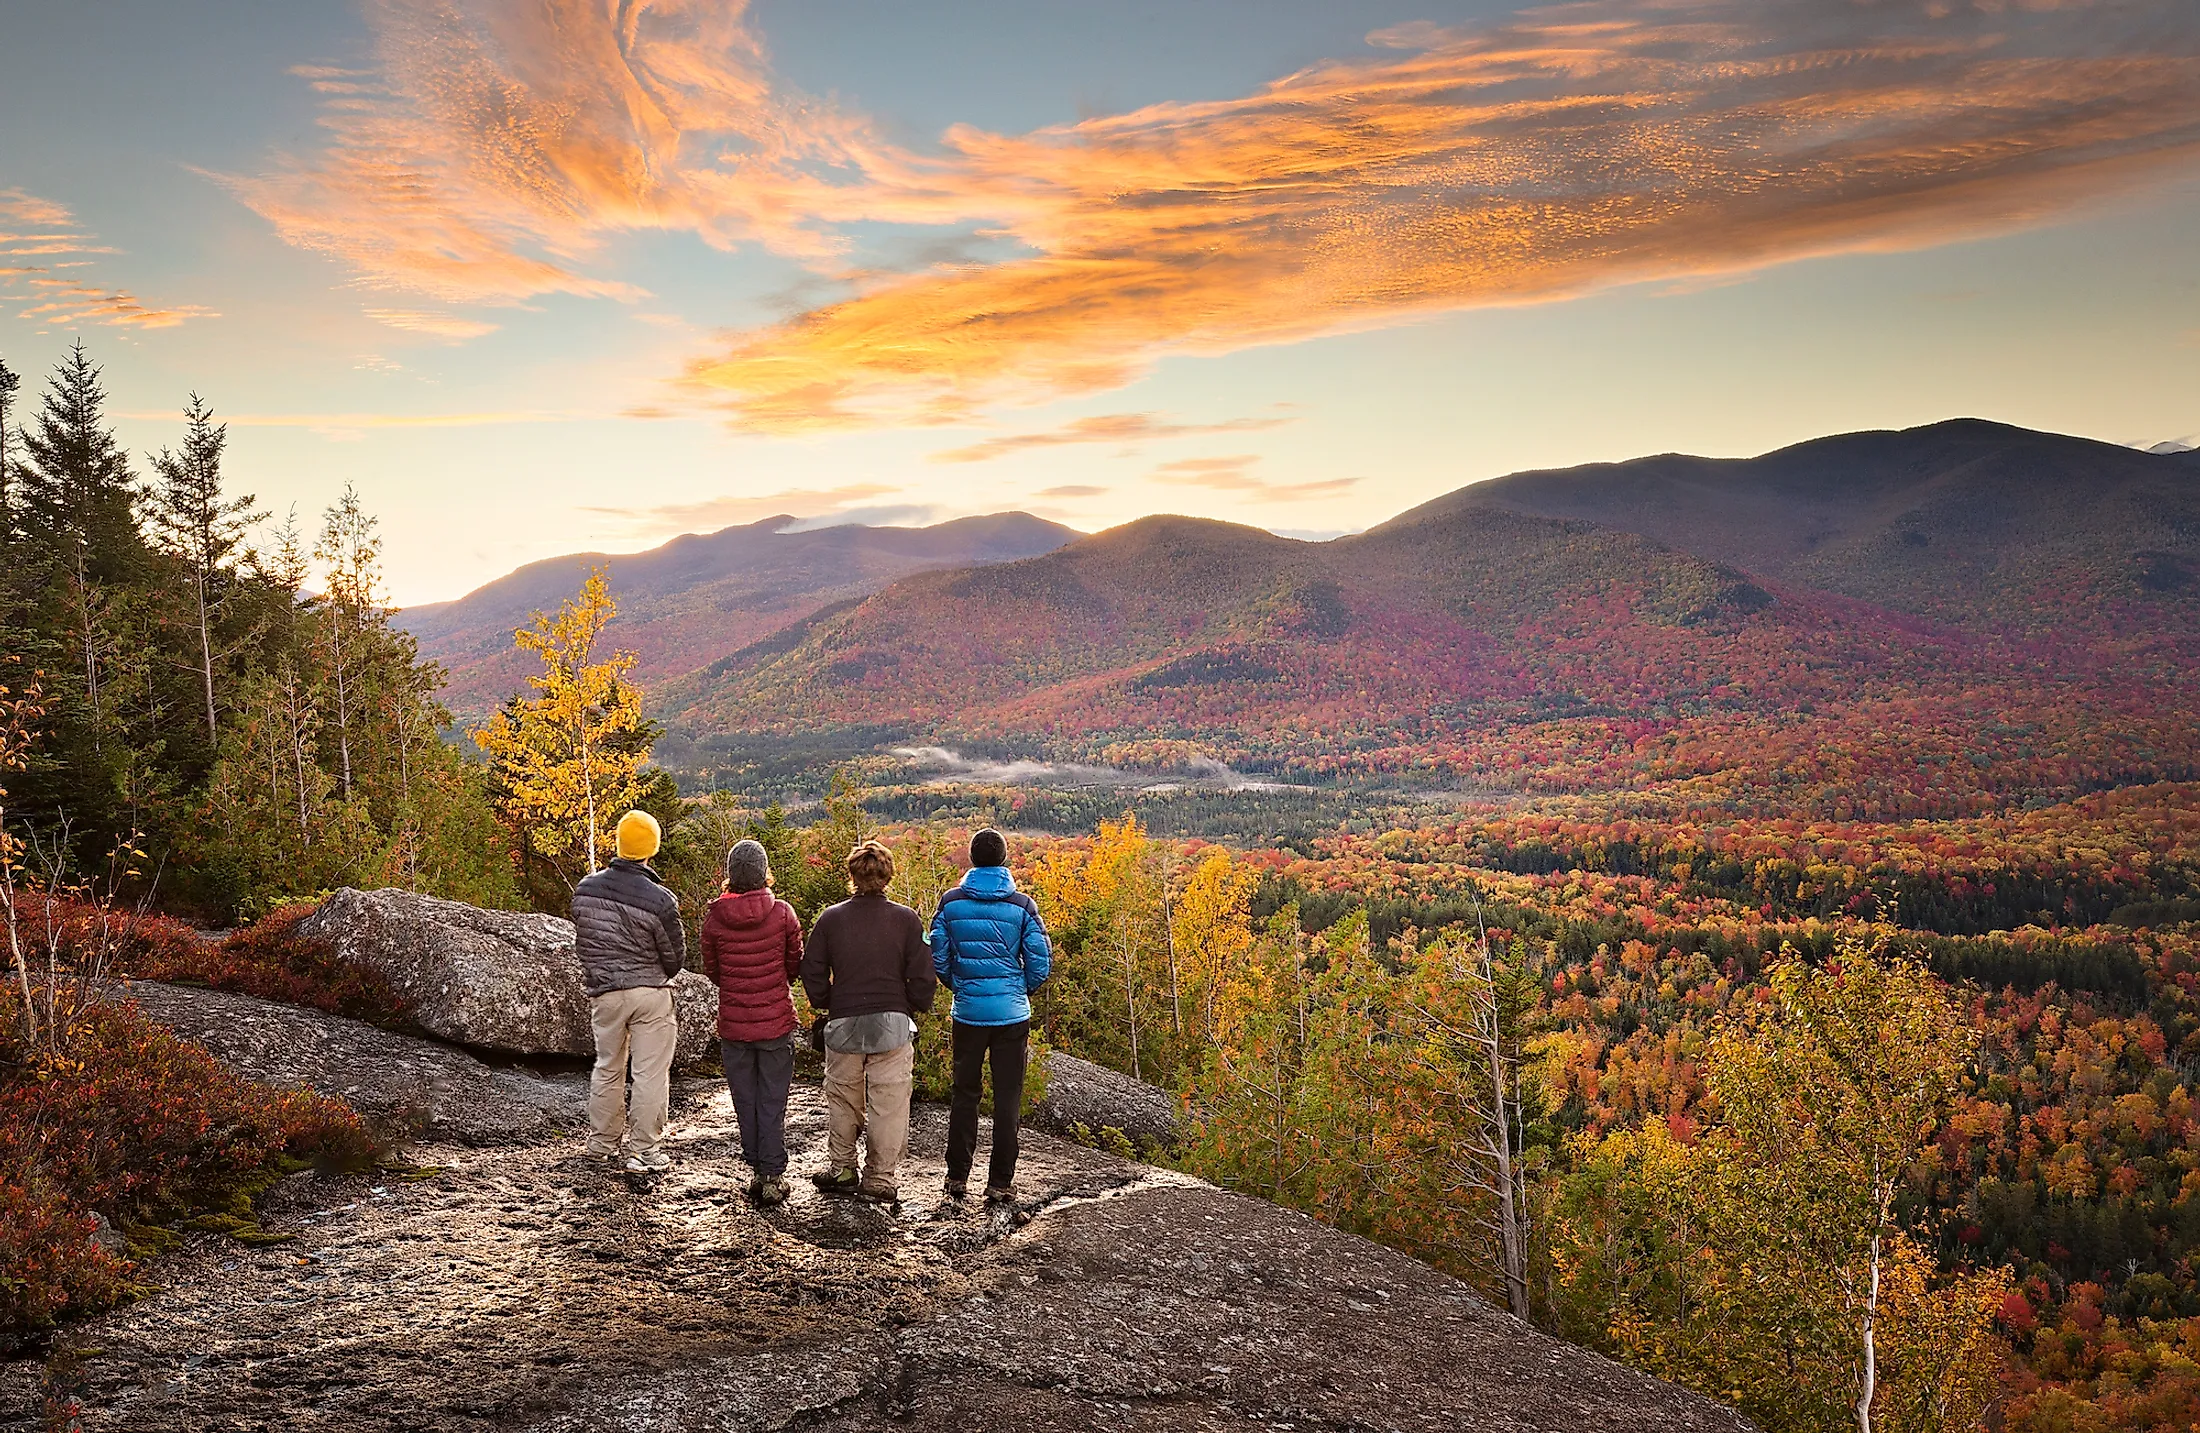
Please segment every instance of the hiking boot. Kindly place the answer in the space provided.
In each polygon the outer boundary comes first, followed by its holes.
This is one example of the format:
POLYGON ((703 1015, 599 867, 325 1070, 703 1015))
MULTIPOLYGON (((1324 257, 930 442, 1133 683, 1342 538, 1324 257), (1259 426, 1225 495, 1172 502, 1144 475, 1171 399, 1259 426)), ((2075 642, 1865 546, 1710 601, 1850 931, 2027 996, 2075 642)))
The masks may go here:
POLYGON ((836 1195, 852 1195, 857 1192, 859 1183, 857 1171, 852 1168, 811 1174, 812 1183, 824 1193, 836 1195))
POLYGON ((786 1178, 776 1175, 762 1178, 758 1183, 755 1198, 760 1207, 768 1209, 776 1208, 786 1202, 790 1193, 786 1178))
POLYGON ((865 1202, 898 1207, 900 1203, 898 1188, 891 1188, 859 1185, 855 1191, 856 1197, 865 1202))
POLYGON ((964 1199, 968 1192, 968 1183, 966 1178, 948 1177, 945 1182, 944 1191, 947 1197, 958 1201, 964 1199))
POLYGON ((616 1147, 601 1147, 592 1144, 585 1149, 584 1158, 589 1163, 609 1164, 614 1169, 622 1167, 626 1157, 623 1149, 616 1147))
POLYGON ((629 1174, 660 1174, 673 1168, 673 1159, 659 1149, 643 1153, 632 1153, 624 1161, 624 1171, 629 1174))
POLYGON ((763 1193, 766 1183, 765 1177, 760 1174, 752 1174, 745 1188, 745 1195, 751 1202, 761 1204, 763 1200, 763 1193))
POLYGON ((984 1197, 987 1206, 1007 1205, 1014 1206, 1017 1198, 1013 1186, 998 1186, 990 1185, 986 1188, 984 1197))

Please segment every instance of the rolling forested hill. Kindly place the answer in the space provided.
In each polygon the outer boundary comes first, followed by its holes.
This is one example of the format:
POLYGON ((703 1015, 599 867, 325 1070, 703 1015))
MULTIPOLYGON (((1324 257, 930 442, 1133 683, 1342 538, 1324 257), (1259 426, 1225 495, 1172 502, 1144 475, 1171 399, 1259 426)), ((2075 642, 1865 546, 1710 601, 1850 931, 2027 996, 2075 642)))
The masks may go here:
POLYGON ((1456 491, 1399 517, 1398 525, 1496 508, 1630 531, 1755 573, 1983 631, 2011 623, 2061 627, 2075 620, 2114 632, 2125 618, 2157 620, 2165 603, 2190 625, 2200 551, 2200 471, 2192 453, 2166 456, 1970 419, 1918 429, 1829 437, 1744 461, 1666 455, 1624 463, 1518 474, 1456 491))
POLYGON ((574 593, 590 567, 606 566, 621 610, 606 639, 638 653, 637 677, 652 684, 692 671, 837 602, 864 595, 912 572, 1006 561, 1048 552, 1077 537, 1075 531, 1019 512, 957 520, 923 528, 848 526, 789 531, 796 519, 781 516, 704 535, 686 535, 639 554, 584 553, 552 558, 523 567, 455 601, 408 608, 399 620, 420 641, 422 653, 443 663, 453 678, 446 697, 462 712, 484 709, 522 687, 529 663, 513 649, 512 632, 536 610, 551 610, 574 593))
POLYGON ((1360 535, 1317 545, 1215 521, 1151 517, 1020 562, 919 574, 659 689, 660 706, 689 735, 859 729, 887 738, 963 738, 1155 768, 1210 758, 1299 780, 1344 777, 1507 784, 1529 792, 1652 788, 1699 796, 1746 781, 1754 800, 1863 816, 1980 810, 2016 793, 2064 793, 2191 772, 2200 753, 2191 699, 2200 650, 2200 469, 2190 461, 1973 421, 1821 440, 1748 461, 1669 458, 1507 478, 1461 490, 1360 535))

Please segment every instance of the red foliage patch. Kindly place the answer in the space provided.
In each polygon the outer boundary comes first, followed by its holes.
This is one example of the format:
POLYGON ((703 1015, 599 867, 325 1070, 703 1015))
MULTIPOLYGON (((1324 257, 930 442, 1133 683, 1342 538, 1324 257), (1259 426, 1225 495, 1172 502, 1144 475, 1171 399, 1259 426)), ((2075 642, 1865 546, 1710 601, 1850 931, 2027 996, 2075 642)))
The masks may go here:
POLYGON ((383 1025, 403 1024, 405 1006, 380 974, 341 961, 327 942, 303 935, 298 927, 316 908, 309 903, 280 908, 254 924, 232 933, 216 946, 198 942, 192 951, 147 964, 131 973, 150 979, 190 982, 285 1003, 316 1008, 383 1025))
POLYGON ((96 1004, 79 1020, 60 1055, 24 1046, 16 1003, 0 994, 0 1334, 36 1328, 64 1315, 94 1309, 121 1296, 127 1265, 92 1242, 96 1213, 115 1223, 153 1222, 235 1204, 299 1160, 352 1168, 371 1162, 378 1148, 356 1115, 342 1103, 305 1091, 279 1090, 245 1079, 123 1002, 96 1004))
POLYGON ((51 955, 60 965, 74 967, 89 959, 105 960, 111 969, 133 974, 142 965, 184 960, 203 943, 199 932, 184 922, 169 917, 121 908, 108 908, 89 902, 24 892, 17 895, 20 926, 35 966, 51 955))
POLYGON ((66 966, 103 953, 113 973, 136 978, 197 985, 332 1012, 383 1025, 404 1024, 405 1006, 379 974, 341 962, 327 942, 305 937, 297 928, 316 907, 306 903, 283 908, 215 943, 184 922, 160 915, 106 910, 88 903, 28 896, 23 898, 24 928, 39 962, 49 950, 66 966))

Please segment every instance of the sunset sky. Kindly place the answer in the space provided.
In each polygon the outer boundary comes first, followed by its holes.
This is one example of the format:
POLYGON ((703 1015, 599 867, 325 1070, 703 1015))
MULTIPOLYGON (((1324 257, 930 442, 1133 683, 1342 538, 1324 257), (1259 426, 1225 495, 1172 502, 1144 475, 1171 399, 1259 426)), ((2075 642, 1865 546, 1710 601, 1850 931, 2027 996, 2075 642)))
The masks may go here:
POLYGON ((446 599, 533 557, 621 549, 771 515, 907 523, 1017 507, 1090 530, 1159 510, 1228 518, 1299 535, 1356 530, 1460 484, 1514 470, 1676 450, 1745 455, 1824 433, 1972 415, 2129 443, 2192 438, 2200 429, 2200 14, 2195 0, 1598 0, 1563 7, 1281 0, 910 5, 831 0, 0 1, 0 357, 35 383, 77 338, 101 365, 133 451, 171 444, 193 388, 231 424, 231 471, 267 507, 313 513, 349 479, 382 518, 395 600, 446 599))

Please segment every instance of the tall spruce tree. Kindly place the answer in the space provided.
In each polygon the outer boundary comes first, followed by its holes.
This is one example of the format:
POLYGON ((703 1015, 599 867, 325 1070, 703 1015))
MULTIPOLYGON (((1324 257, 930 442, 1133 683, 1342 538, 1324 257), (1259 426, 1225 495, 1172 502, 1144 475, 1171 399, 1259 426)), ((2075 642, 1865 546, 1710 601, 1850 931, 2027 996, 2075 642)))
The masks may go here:
POLYGON ((142 606, 132 588, 149 580, 154 563, 139 527, 129 461, 108 426, 100 371, 78 343, 52 372, 36 419, 20 433, 24 460, 16 469, 14 498, 20 542, 10 566, 18 590, 21 630, 11 643, 37 651, 41 667, 52 660, 46 769, 31 786, 35 803, 91 841, 121 834, 151 793, 153 771, 130 744, 129 721, 134 714, 148 730, 158 726, 159 705, 147 641, 134 629, 142 606))
POLYGON ((222 463, 226 442, 226 426, 214 423, 211 410, 194 391, 185 410, 186 433, 179 451, 164 449, 152 459, 157 479, 147 493, 149 521, 161 544, 182 564, 188 588, 185 618, 191 633, 210 749, 219 740, 216 687, 217 666, 224 656, 217 630, 241 583, 233 565, 248 526, 257 518, 253 496, 224 497, 222 463))
POLYGON ((148 549, 137 523, 136 494, 127 457, 108 425, 101 373, 78 342, 51 375, 35 425, 21 435, 26 461, 20 471, 20 518, 23 531, 50 558, 87 585, 115 586, 143 578, 148 566, 148 549))

